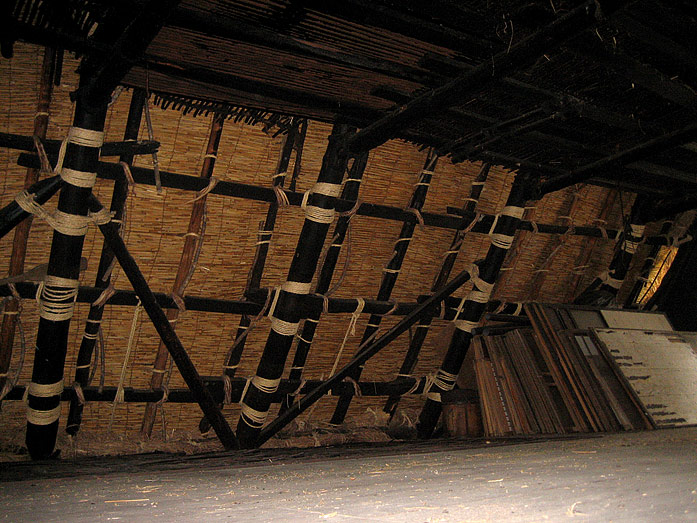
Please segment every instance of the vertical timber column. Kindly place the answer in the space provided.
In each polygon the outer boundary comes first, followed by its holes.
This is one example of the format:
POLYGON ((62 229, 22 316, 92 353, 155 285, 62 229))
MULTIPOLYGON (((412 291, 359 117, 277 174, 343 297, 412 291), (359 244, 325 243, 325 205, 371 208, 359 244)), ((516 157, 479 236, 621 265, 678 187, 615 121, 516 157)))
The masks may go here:
MULTIPOLYGON (((319 273, 315 293, 323 295, 330 291, 330 286, 342 246, 349 229, 351 216, 341 215, 337 221, 334 231, 334 235, 319 273)), ((312 312, 305 320, 301 332, 297 338, 298 340, 289 376, 289 380, 301 381, 304 368, 322 311, 312 312)), ((344 184, 341 196, 343 200, 357 201, 363 174, 367 164, 369 153, 363 152, 355 158, 344 184)), ((280 409, 282 413, 291 406, 294 400, 294 395, 287 394, 280 409)))
POLYGON ((55 214, 56 224, 50 251, 46 278, 39 299, 39 322, 32 378, 28 391, 26 444, 32 459, 42 459, 50 457, 54 450, 60 414, 60 396, 63 389, 63 376, 70 322, 77 294, 80 262, 87 225, 88 198, 96 179, 96 168, 102 143, 108 98, 104 96, 89 104, 79 96, 76 106, 73 124, 68 133, 63 162, 60 173, 65 183, 60 193, 57 210, 55 214))
MULTIPOLYGON (((194 201, 190 216, 188 227, 172 292, 175 302, 183 303, 184 292, 194 271, 197 254, 202 245, 207 195, 203 194, 194 201)), ((210 179, 213 172, 223 128, 224 116, 215 114, 212 121, 200 177, 206 179, 210 179)), ((163 386, 168 358, 168 350, 162 338, 159 343, 153 367, 150 386, 154 390, 160 390, 163 386)), ((146 406, 141 429, 141 433, 149 437, 151 436, 157 410, 159 404, 150 402, 146 406)), ((169 322, 174 326, 179 316, 179 309, 167 309, 166 315, 169 322)))
MULTIPOLYGON (((382 301, 388 301, 396 283, 416 226, 416 222, 411 221, 403 223, 399 237, 395 243, 392 257, 384 269, 380 287, 376 299, 382 301)), ((424 205, 430 183, 437 164, 438 156, 432 149, 428 155, 406 210, 413 211, 420 218, 420 212, 424 205)), ((354 395, 341 395, 339 399, 330 423, 334 425, 342 425, 354 395)), ((360 343, 359 347, 362 346, 375 336, 378 330, 382 319, 381 315, 371 314, 360 343)), ((364 365, 358 365, 350 377, 357 382, 360 378, 364 365)))
MULTIPOLYGON (((52 70, 55 54, 55 50, 46 47, 40 77, 39 97, 34 122, 33 135, 41 139, 46 137, 53 83, 52 70)), ((0 332, 0 391, 3 390, 11 361, 17 317, 20 303, 13 297, 9 297, 4 307, 0 332)), ((16 227, 12 247, 8 276, 15 276, 24 272, 24 264, 29 233, 33 217, 30 216, 16 227)), ((29 168, 25 177, 24 188, 27 189, 39 180, 39 169, 29 168)))
MULTIPOLYGON (((482 191, 490 170, 490 164, 484 163, 475 179, 471 184, 470 193, 463 208, 465 214, 456 232, 443 260, 440 270, 431 288, 431 292, 435 293, 445 286, 450 275, 467 233, 467 230, 477 218, 476 210, 482 191)), ((406 377, 412 373, 417 363, 420 350, 425 340, 433 318, 427 316, 419 321, 399 371, 397 377, 406 377)), ((383 411, 393 417, 401 397, 397 394, 388 398, 384 407, 383 411)))
MULTIPOLYGON (((97 305, 91 304, 76 362, 75 383, 81 387, 87 386, 90 376, 90 366, 99 332, 104 309, 104 305, 97 305)), ((125 141, 135 141, 138 137, 145 98, 145 91, 141 89, 134 89, 131 100, 124 135, 125 141)), ((124 216, 124 208, 128 193, 128 184, 125 177, 115 180, 110 207, 110 211, 114 213, 113 221, 120 222, 124 216)), ((104 289, 110 284, 110 272, 115 262, 114 254, 105 243, 102 249, 96 278, 95 287, 104 289)), ((79 431, 83 410, 83 406, 75 396, 71 401, 66 430, 68 434, 74 435, 79 431)), ((133 154, 127 153, 120 156, 119 160, 130 165, 133 160, 133 154)))
POLYGON ((626 227, 618 241, 619 247, 610 263, 609 269, 593 280, 585 290, 574 299, 574 304, 587 304, 606 305, 615 299, 629 270, 632 259, 639 245, 643 239, 645 228, 647 211, 650 202, 646 195, 638 195, 631 210, 628 229, 626 227))
POLYGON ((241 412, 237 428, 237 436, 242 447, 249 448, 254 446, 268 414, 272 397, 278 388, 288 354, 300 321, 300 302, 310 291, 311 284, 329 227, 334 218, 335 198, 339 196, 347 158, 344 142, 347 125, 334 124, 317 182, 311 190, 306 193, 303 202, 305 219, 286 281, 277 292, 269 314, 271 329, 255 375, 252 379, 241 401, 241 412))
POLYGON ((485 311, 491 291, 507 253, 511 246, 520 220, 523 215, 525 203, 536 194, 538 179, 525 174, 517 174, 505 206, 499 215, 491 232, 491 244, 486 256, 472 276, 473 288, 466 296, 461 306, 461 311, 454 321, 456 329, 442 364, 427 394, 427 399, 419 418, 416 429, 420 438, 427 438, 431 436, 441 413, 441 393, 452 389, 472 339, 472 330, 477 326, 485 311))
MULTIPOLYGON (((259 232, 258 246, 246 286, 246 291, 256 289, 260 287, 270 244, 274 229, 280 203, 276 201, 269 204, 266 217, 259 232)), ((298 165, 302 144, 296 144, 296 140, 304 139, 304 134, 299 133, 299 127, 293 125, 287 134, 272 182, 274 189, 282 191, 293 150, 296 149, 296 166, 298 165)), ((252 323, 248 315, 242 315, 233 344, 224 364, 223 373, 230 378, 234 377, 242 356, 246 340, 246 332, 252 323)))

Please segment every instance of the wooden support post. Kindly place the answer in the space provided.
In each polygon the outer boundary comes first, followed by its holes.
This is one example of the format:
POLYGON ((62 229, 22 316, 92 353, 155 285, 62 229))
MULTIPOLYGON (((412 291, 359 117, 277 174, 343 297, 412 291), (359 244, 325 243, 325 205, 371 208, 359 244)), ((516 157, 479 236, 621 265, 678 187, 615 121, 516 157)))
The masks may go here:
MULTIPOLYGON (((188 284, 196 267, 196 263, 204 238, 206 205, 207 195, 204 193, 193 202, 190 218, 172 291, 175 302, 183 304, 182 299, 188 284)), ((210 180, 213 172, 223 128, 224 116, 215 115, 212 121, 200 176, 203 180, 210 180)), ((164 340, 160 340, 154 361, 150 385, 153 390, 161 390, 164 384, 168 355, 164 340)), ((158 403, 148 403, 144 414, 140 433, 150 438, 152 431, 158 407, 158 403)), ((167 309, 166 315, 169 322, 174 325, 178 318, 180 309, 167 309)))
MULTIPOLYGON (((260 287, 267 256, 274 229, 279 206, 279 202, 277 200, 270 203, 265 220, 260 225, 256 252, 249 275, 246 287, 246 292, 260 287)), ((233 344, 224 362, 223 373, 231 378, 235 376, 237 368, 241 359, 246 340, 246 333, 251 324, 251 318, 247 315, 242 315, 233 344)), ((299 121, 295 120, 294 125, 286 136, 279 161, 272 179, 272 185, 279 188, 283 187, 291 157, 296 144, 296 140, 299 136, 299 121)), ((300 159, 296 155, 296 162, 300 159)))
MULTIPOLYGON (((460 226, 456 232, 443 260, 440 270, 431 288, 431 292, 435 293, 446 284, 463 243, 468 229, 476 218, 476 208, 491 166, 485 162, 471 185, 469 197, 463 207, 463 218, 460 226)), ((419 353, 427 335, 432 318, 426 316, 420 320, 411 341, 397 376, 406 376, 412 373, 416 365, 419 353)), ((387 401, 383 409, 387 413, 392 417, 396 411, 400 398, 399 396, 391 396, 387 401)))
MULTIPOLYGON (((76 361, 75 384, 80 387, 86 387, 89 381, 90 373, 90 366, 97 340, 99 336, 104 304, 91 304, 76 361)), ((142 111, 146 96, 145 91, 141 89, 135 89, 132 95, 124 135, 125 141, 133 141, 137 140, 140 127, 142 111)), ((111 201, 110 210, 113 214, 113 220, 118 223, 124 219, 124 208, 128 193, 128 185, 125 178, 115 180, 111 201)), ((110 284, 111 270, 115 262, 114 256, 108 246, 104 245, 100 257, 95 284, 95 288, 104 289, 110 284)), ((73 435, 77 433, 81 424, 83 407, 78 400, 71 401, 66 429, 67 433, 73 435)), ((130 165, 133 160, 133 154, 126 154, 119 157, 120 161, 130 165)))
POLYGON ((108 101, 105 96, 99 103, 90 106, 81 99, 77 102, 72 126, 69 131, 63 166, 57 166, 64 182, 58 201, 57 218, 51 246, 46 278, 39 300, 39 322, 34 363, 28 397, 26 445, 33 459, 48 458, 53 452, 56 439, 60 414, 60 395, 63 388, 63 375, 67 346, 68 331, 74 308, 74 298, 77 293, 80 263, 86 228, 87 200, 94 182, 100 147, 103 141, 103 131, 108 101))
MULTIPOLYGON (((111 220, 107 223, 98 224, 108 246, 114 254, 140 300, 142 305, 168 350, 181 375, 204 413, 209 420, 218 437, 225 448, 232 449, 239 447, 236 437, 201 378, 163 310, 159 305, 155 296, 149 287, 135 260, 130 254, 123 240, 119 234, 118 226, 111 220)), ((89 198, 91 213, 98 213, 103 210, 101 203, 92 194, 89 198)))
POLYGON ((258 435, 265 421, 270 405, 270 397, 277 389, 293 339, 298 329, 300 318, 297 305, 309 291, 326 235, 335 213, 335 199, 339 195, 347 158, 342 137, 349 129, 344 125, 336 124, 333 129, 316 185, 304 196, 305 219, 286 281, 277 294, 269 314, 271 329, 256 372, 241 403, 242 410, 236 431, 241 445, 246 448, 255 446, 258 435))
POLYGON ((619 247, 610 263, 609 269, 598 276, 590 283, 588 287, 575 298, 573 303, 600 306, 607 305, 615 299, 623 283, 635 252, 639 245, 644 239, 644 231, 647 217, 646 212, 649 202, 648 196, 638 195, 631 210, 627 229, 621 234, 618 241, 619 247))
MULTIPOLYGON (((331 283, 343 243, 348 233, 351 216, 340 216, 335 226, 331 244, 328 249, 319 273, 315 290, 315 294, 325 295, 329 292, 331 283)), ((295 380, 301 380, 304 368, 322 312, 323 310, 319 309, 308 314, 297 342, 295 353, 288 379, 295 380)), ((364 152, 355 158, 343 186, 341 199, 357 201, 362 178, 368 159, 368 153, 364 152)), ((281 406, 282 413, 295 402, 295 396, 287 394, 281 406)))
MULTIPOLYGON (((377 300, 388 301, 395 285, 414 232, 415 223, 404 223, 394 247, 392 256, 384 269, 380 286, 377 296, 377 300)), ((434 150, 430 150, 406 210, 411 210, 419 217, 425 201, 432 177, 436 167, 438 157, 434 150)), ((333 426, 342 424, 350 406, 353 396, 341 396, 338 401, 333 415, 330 422, 333 426)), ((363 334, 360 345, 364 344, 375 336, 383 317, 382 315, 371 314, 363 334)), ((353 380, 358 381, 363 370, 363 366, 358 366, 350 376, 353 380)))
MULTIPOLYGON (((56 52, 50 48, 46 48, 44 53, 39 88, 39 97, 34 122, 33 135, 37 138, 43 140, 46 136, 53 84, 52 79, 52 66, 56 52)), ((4 387, 12 356, 15 330, 20 304, 14 297, 9 297, 4 305, 0 335, 0 392, 4 387)), ((24 263, 29 233, 32 221, 31 216, 17 225, 13 239, 8 276, 16 276, 24 272, 24 263)), ((26 173, 23 187, 31 192, 36 192, 36 188, 32 186, 38 182, 39 170, 30 167, 26 173)), ((25 215, 16 203, 11 203, 16 215, 23 216, 25 215)), ((18 223, 17 219, 7 219, 7 226, 13 226, 18 223)), ((53 185, 57 190, 60 184, 57 179, 53 185)), ((0 213, 0 216, 10 218, 9 214, 0 213)))
POLYGON ((320 385, 310 391, 302 398, 263 429, 256 440, 256 446, 261 445, 311 406, 325 394, 357 368, 378 353, 422 318, 428 315, 433 315, 433 310, 447 297, 469 280, 470 276, 469 272, 465 270, 456 275, 450 282, 439 291, 428 298, 382 336, 374 340, 361 349, 359 353, 349 363, 320 385))
POLYGON ((473 278, 473 288, 461 302, 461 312, 454 321, 456 328, 448 350, 429 390, 426 402, 421 412, 417 426, 418 435, 422 438, 429 438, 433 432, 441 412, 441 393, 452 389, 472 338, 471 330, 478 324, 486 309, 490 294, 506 255, 513 242, 514 235, 524 211, 524 203, 536 195, 537 180, 520 172, 515 179, 506 204, 491 234, 492 242, 485 259, 479 265, 477 278, 473 278))

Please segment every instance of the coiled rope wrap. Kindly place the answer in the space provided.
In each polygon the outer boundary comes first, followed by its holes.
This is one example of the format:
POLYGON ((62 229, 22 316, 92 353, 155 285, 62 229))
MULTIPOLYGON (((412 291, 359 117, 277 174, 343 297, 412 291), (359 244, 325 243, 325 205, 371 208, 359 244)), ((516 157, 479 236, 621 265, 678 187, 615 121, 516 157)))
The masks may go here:
POLYGON ((44 282, 40 284, 37 290, 37 301, 39 305, 39 314, 41 318, 51 321, 63 321, 68 320, 72 317, 74 310, 74 306, 78 293, 79 283, 77 279, 69 279, 51 275, 47 275, 44 282))
POLYGON ((77 127, 71 127, 65 139, 61 145, 55 171, 58 173, 65 182, 78 187, 89 188, 93 187, 96 181, 96 173, 92 172, 81 171, 69 168, 64 168, 63 164, 68 144, 72 144, 85 147, 97 148, 98 149, 102 147, 104 139, 104 133, 100 131, 96 131, 77 127))
POLYGON ((240 404, 241 408, 241 417, 247 424, 253 427, 261 427, 264 423, 268 414, 267 411, 260 411, 253 408, 244 402, 250 383, 261 392, 269 395, 274 394, 278 389, 281 379, 280 377, 276 379, 268 379, 257 375, 248 380, 242 393, 242 400, 240 404))
POLYGON ((312 194, 319 194, 330 197, 338 197, 341 192, 342 184, 334 184, 322 182, 317 182, 312 189, 305 193, 302 200, 301 207, 305 212, 305 218, 316 223, 329 224, 333 222, 335 214, 335 208, 328 209, 321 207, 308 204, 309 198, 312 194))
POLYGON ((296 336, 299 326, 299 322, 289 322, 278 318, 273 315, 281 292, 282 291, 294 294, 303 295, 309 294, 311 287, 311 282, 301 282, 287 281, 280 286, 276 288, 274 292, 274 297, 270 307, 268 316, 271 323, 272 330, 277 333, 284 336, 296 336))
POLYGON ((619 290, 623 283, 624 279, 618 279, 614 278, 610 275, 609 271, 604 271, 599 277, 602 283, 603 284, 613 288, 619 290))
MULTIPOLYGON (((40 398, 48 398, 58 396, 62 393, 64 387, 63 380, 49 384, 39 384, 31 381, 25 391, 25 403, 28 399, 28 395, 40 398)), ((58 420, 60 416, 61 408, 60 404, 54 408, 49 410, 40 410, 27 406, 27 421, 35 425, 48 425, 58 420)))
POLYGON ((435 375, 428 376, 424 388, 426 399, 440 403, 442 402, 441 393, 449 391, 453 389, 458 375, 444 371, 441 367, 435 375))
POLYGON ((498 223, 498 219, 502 216, 506 216, 520 220, 521 220, 525 211, 525 207, 511 206, 505 206, 500 213, 496 215, 489 232, 489 237, 490 235, 492 245, 499 248, 507 250, 512 246, 514 236, 501 233, 495 233, 494 231, 498 223))
POLYGON ((69 236, 84 236, 87 232, 89 223, 94 222, 98 225, 103 225, 109 222, 112 218, 111 212, 104 208, 95 213, 90 213, 86 216, 70 214, 59 210, 52 212, 47 211, 44 207, 34 200, 34 194, 24 190, 15 196, 15 201, 23 210, 44 220, 55 230, 60 233, 69 236))
POLYGON ((479 321, 472 321, 464 319, 460 319, 459 317, 464 307, 465 302, 470 301, 485 304, 489 302, 489 299, 494 287, 494 283, 488 283, 479 277, 479 267, 475 264, 470 264, 466 269, 473 284, 472 290, 463 296, 455 313, 455 317, 453 323, 457 329, 466 332, 471 333, 474 328, 478 326, 479 321))

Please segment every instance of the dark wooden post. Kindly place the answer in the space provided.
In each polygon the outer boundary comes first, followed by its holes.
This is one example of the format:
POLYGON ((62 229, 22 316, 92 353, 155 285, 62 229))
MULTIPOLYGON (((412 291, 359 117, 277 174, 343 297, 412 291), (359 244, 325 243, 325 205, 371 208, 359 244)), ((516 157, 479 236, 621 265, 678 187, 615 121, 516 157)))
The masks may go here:
POLYGON ((357 367, 364 364, 368 360, 379 352, 407 330, 421 318, 427 315, 433 315, 435 310, 447 296, 451 294, 469 280, 470 276, 469 272, 465 270, 457 275, 440 290, 429 297, 382 336, 365 345, 353 359, 345 366, 328 379, 308 392, 305 396, 280 415, 260 432, 256 441, 256 445, 261 445, 321 398, 325 393, 331 390, 353 371, 357 367))
MULTIPOLYGON (((204 224, 207 195, 204 194, 193 202, 189 223, 179 264, 172 291, 175 301, 180 301, 183 297, 187 286, 195 268, 196 258, 203 241, 202 235, 204 224)), ((215 115, 212 121, 200 177, 209 181, 213 172, 223 128, 224 117, 220 115, 215 115)), ((168 357, 168 352, 163 340, 160 340, 153 366, 151 381, 150 385, 153 390, 159 390, 163 386, 168 357)), ((141 433, 149 437, 151 436, 157 410, 159 404, 150 402, 146 406, 141 429, 141 433)), ((177 321, 179 314, 179 309, 168 309, 166 313, 169 322, 173 324, 177 321)))
POLYGON ((53 452, 56 439, 60 414, 60 397, 63 387, 63 375, 67 346, 68 331, 74 307, 74 300, 77 293, 80 262, 86 229, 87 201, 96 178, 96 170, 103 134, 108 99, 104 97, 88 104, 81 98, 77 101, 73 123, 69 131, 63 164, 59 171, 65 183, 59 195, 55 229, 50 251, 46 278, 40 297, 40 317, 36 343, 36 350, 32 375, 28 396, 26 441, 28 449, 33 459, 48 458, 53 452))
MULTIPOLYGON (((393 253, 387 265, 383 270, 383 274, 376 300, 386 301, 390 299, 392 291, 396 283, 416 226, 416 220, 403 223, 399 236, 395 243, 393 253)), ((416 216, 420 217, 420 212, 423 207, 431 180, 436 167, 438 156, 432 149, 428 155, 406 210, 413 211, 416 216)), ((353 395, 344 395, 339 398, 333 416, 329 422, 334 425, 342 424, 348 411, 353 395)), ((360 345, 365 343, 374 336, 379 328, 382 319, 381 315, 371 314, 363 334, 360 345)), ((358 366, 350 376, 353 380, 358 381, 363 370, 363 366, 358 366)))
MULTIPOLYGON (((114 254, 151 320, 182 376, 197 402, 208 419, 224 447, 228 449, 238 448, 237 440, 210 392, 201 378, 163 310, 158 303, 156 297, 150 289, 135 260, 130 254, 118 231, 118 227, 113 221, 98 224, 107 244, 114 254)), ((91 213, 97 213, 103 211, 102 204, 91 194, 89 198, 91 213)))
POLYGON ((300 318, 298 307, 303 297, 310 292, 311 283, 330 224, 334 218, 335 199, 339 196, 347 158, 347 153, 343 143, 344 133, 349 129, 344 125, 336 124, 333 129, 317 182, 304 198, 306 217, 289 271, 287 280, 277 292, 269 314, 271 329, 256 372, 241 402, 242 409, 237 428, 237 434, 241 445, 246 448, 253 447, 267 416, 273 394, 277 389, 293 339, 298 329, 300 318))
MULTIPOLYGON (((266 217, 259 232, 258 246, 246 286, 247 291, 260 287, 262 277, 279 207, 279 201, 274 201, 269 204, 266 217)), ((272 182, 273 187, 283 188, 292 153, 294 148, 298 151, 302 150, 302 145, 296 145, 296 139, 304 139, 304 134, 300 134, 298 126, 293 125, 286 136, 279 161, 272 182)), ((231 378, 235 376, 237 368, 241 359, 246 340, 246 333, 251 324, 251 318, 247 315, 242 315, 233 344, 224 364, 223 370, 224 374, 231 378)), ((300 157, 296 155, 296 166, 300 157)), ((296 121, 297 125, 301 123, 296 121)))
MULTIPOLYGON (((52 79, 52 66, 54 62, 55 50, 46 47, 43 59, 39 87, 39 97, 34 122, 33 134, 41 140, 45 139, 46 135, 53 84, 52 79)), ((0 329, 0 390, 3 390, 11 361, 17 316, 20 304, 14 297, 7 299, 3 309, 2 322, 0 329)), ((24 272, 24 263, 29 233, 32 221, 31 216, 16 227, 12 247, 8 276, 15 276, 24 272)), ((26 173, 23 187, 27 189, 38 181, 39 175, 39 169, 29 168, 26 173)))
POLYGON ((421 412, 417 426, 419 437, 424 438, 430 437, 441 414, 441 394, 452 389, 472 339, 472 329, 476 327, 485 312, 491 291, 508 250, 511 246, 520 220, 523 215, 525 202, 535 196, 538 183, 534 177, 519 172, 515 179, 505 207, 501 212, 490 235, 492 241, 485 259, 479 265, 477 278, 473 278, 473 288, 462 302, 461 311, 454 321, 456 329, 442 364, 435 377, 433 383, 428 390, 426 402, 421 412))
MULTIPOLYGON (((484 163, 471 186, 469 195, 463 207, 463 218, 459 227, 455 233, 449 248, 444 258, 439 272, 431 288, 431 292, 435 293, 446 284, 464 240, 468 229, 476 218, 476 209, 482 190, 490 169, 490 164, 484 163)), ((419 321, 397 376, 401 377, 410 375, 416 365, 419 353, 427 335, 432 319, 427 316, 419 321)), ((383 410, 393 417, 401 396, 391 396, 387 401, 383 410)))
MULTIPOLYGON (((99 333, 103 312, 104 304, 97 305, 91 304, 76 362, 75 383, 81 387, 87 386, 90 374, 90 365, 99 333)), ((141 117, 146 96, 143 89, 135 89, 132 94, 124 135, 125 141, 133 141, 137 140, 141 121, 141 117)), ((124 208, 128 192, 128 184, 125 176, 115 180, 112 195, 110 209, 114 214, 114 221, 119 222, 124 218, 124 208)), ((103 245, 96 277, 95 287, 104 289, 109 285, 111 276, 110 272, 114 262, 114 256, 108 246, 103 245)), ((82 418, 83 406, 76 398, 71 401, 66 429, 67 433, 73 435, 78 433, 82 418)), ((119 160, 130 165, 133 160, 133 154, 126 153, 120 156, 119 160)))
MULTIPOLYGON (((341 249, 349 228, 351 216, 340 216, 335 227, 333 237, 318 276, 315 294, 326 294, 329 290, 341 249)), ((289 380, 300 380, 322 312, 317 311, 308 315, 304 322, 303 327, 299 335, 293 360, 289 375, 289 380)), ((369 154, 365 152, 356 156, 344 184, 341 196, 343 200, 357 201, 362 178, 368 159, 369 154)), ((281 407, 283 413, 294 401, 293 395, 287 395, 281 407)))
POLYGON ((636 250, 643 239, 649 201, 648 196, 638 195, 631 210, 628 227, 620 234, 618 241, 619 247, 610 263, 609 269, 592 281, 587 288, 574 299, 575 304, 607 305, 615 299, 627 273, 636 250))

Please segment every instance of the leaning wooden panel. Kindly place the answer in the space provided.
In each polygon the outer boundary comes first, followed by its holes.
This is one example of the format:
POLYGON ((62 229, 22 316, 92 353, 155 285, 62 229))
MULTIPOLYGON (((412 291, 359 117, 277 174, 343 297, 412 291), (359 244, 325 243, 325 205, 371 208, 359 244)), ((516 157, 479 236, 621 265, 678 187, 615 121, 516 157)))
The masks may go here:
POLYGON ((593 333, 602 344, 643 405, 645 410, 657 427, 682 426, 697 423, 697 357, 689 341, 676 332, 620 329, 593 329, 593 333))

